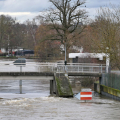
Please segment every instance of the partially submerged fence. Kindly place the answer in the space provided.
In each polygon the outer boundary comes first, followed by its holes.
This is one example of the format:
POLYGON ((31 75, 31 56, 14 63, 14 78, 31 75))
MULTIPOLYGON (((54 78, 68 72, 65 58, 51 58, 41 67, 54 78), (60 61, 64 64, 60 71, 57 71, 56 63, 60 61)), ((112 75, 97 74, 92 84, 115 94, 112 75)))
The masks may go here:
POLYGON ((24 66, 23 63, 15 63, 15 64, 12 62, 3 62, 5 63, 0 62, 0 72, 20 72, 18 71, 23 72, 59 72, 57 73, 66 72, 64 71, 69 72, 79 72, 94 73, 105 73, 106 71, 106 66, 101 64, 102 65, 98 64, 82 63, 69 63, 66 65, 63 64, 65 63, 41 63, 35 62, 37 63, 33 62, 26 62, 24 66))
POLYGON ((58 65, 57 67, 57 71, 55 72, 61 72, 66 70, 68 72, 77 72, 92 73, 105 73, 106 71, 106 66, 104 65, 96 64, 84 63, 72 64, 74 63, 70 63, 65 66, 66 65, 58 65))
POLYGON ((102 74, 102 79, 101 84, 112 88, 120 90, 120 75, 112 73, 108 73, 106 74, 102 74))

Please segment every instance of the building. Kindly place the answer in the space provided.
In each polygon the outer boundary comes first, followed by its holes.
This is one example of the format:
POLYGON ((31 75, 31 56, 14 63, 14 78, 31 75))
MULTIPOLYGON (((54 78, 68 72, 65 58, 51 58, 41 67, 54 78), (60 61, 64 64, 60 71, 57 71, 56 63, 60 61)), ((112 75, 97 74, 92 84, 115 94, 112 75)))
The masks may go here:
POLYGON ((110 59, 108 54, 102 53, 69 53, 70 62, 75 63, 93 63, 102 64, 106 64, 106 72, 108 72, 109 65, 110 59), (105 58, 105 63, 103 60, 104 56, 105 58), (104 62, 101 62, 102 61, 104 62))

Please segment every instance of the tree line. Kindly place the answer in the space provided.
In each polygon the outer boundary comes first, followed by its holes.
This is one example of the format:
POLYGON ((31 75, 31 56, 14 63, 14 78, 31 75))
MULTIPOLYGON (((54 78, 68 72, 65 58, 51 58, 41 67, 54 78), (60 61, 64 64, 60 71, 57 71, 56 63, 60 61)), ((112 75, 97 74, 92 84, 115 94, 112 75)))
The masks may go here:
POLYGON ((35 37, 35 32, 38 27, 37 25, 32 22, 28 20, 24 23, 20 24, 22 23, 16 22, 18 21, 10 16, 1 15, 0 18, 0 48, 6 48, 4 49, 8 50, 8 48, 12 50, 13 49, 18 49, 16 48, 22 47, 28 49, 34 49, 35 44, 36 46, 36 41, 34 37, 35 37))
MULTIPOLYGON (((109 55, 110 59, 110 64, 112 68, 120 69, 120 62, 119 64, 120 53, 120 7, 111 4, 108 6, 104 7, 100 7, 97 13, 97 14, 93 20, 89 18, 90 17, 86 14, 89 12, 84 9, 86 1, 84 0, 49 0, 53 5, 53 7, 49 9, 43 14, 35 17, 32 21, 28 20, 23 23, 19 23, 13 18, 9 16, 1 15, 0 18, 0 48, 4 47, 4 48, 8 49, 8 43, 10 49, 21 47, 28 49, 32 49, 35 51, 35 55, 39 56, 40 61, 43 61, 53 59, 64 59, 65 53, 65 48, 67 53, 67 56, 69 52, 79 52, 79 48, 83 48, 83 52, 105 53, 109 55)), ((68 59, 68 56, 65 57, 68 59)))

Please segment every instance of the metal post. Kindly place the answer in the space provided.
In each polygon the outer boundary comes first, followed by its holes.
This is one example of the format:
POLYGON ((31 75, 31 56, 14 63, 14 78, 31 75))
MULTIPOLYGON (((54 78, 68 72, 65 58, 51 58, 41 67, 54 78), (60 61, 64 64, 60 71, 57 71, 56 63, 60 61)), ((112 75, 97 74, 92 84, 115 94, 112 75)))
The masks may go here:
MULTIPOLYGON (((19 80, 19 84, 20 94, 22 94, 22 80, 19 80)), ((22 66, 20 66, 20 72, 22 72, 22 66)))
POLYGON ((65 62, 66 60, 66 42, 65 44, 65 62))
POLYGON ((50 80, 50 94, 53 95, 53 80, 50 80))
POLYGON ((19 84, 20 94, 22 94, 22 80, 19 80, 19 84))
POLYGON ((52 72, 54 72, 53 69, 53 64, 52 67, 52 72))
MULTIPOLYGON (((8 36, 8 57, 9 55, 9 34, 8 36)), ((11 54, 12 54, 12 53, 11 52, 11 54)))
POLYGON ((20 66, 20 72, 22 72, 22 66, 20 66))
POLYGON ((67 72, 66 67, 67 63, 66 56, 66 41, 65 44, 65 74, 67 72))
POLYGON ((102 72, 102 63, 101 65, 101 74, 102 72))

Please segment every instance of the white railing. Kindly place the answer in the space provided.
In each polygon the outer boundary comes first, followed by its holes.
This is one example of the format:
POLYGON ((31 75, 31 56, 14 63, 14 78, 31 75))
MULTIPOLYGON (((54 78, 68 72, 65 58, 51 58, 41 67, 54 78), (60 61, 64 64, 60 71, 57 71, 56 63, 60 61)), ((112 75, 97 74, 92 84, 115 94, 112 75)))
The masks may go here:
POLYGON ((106 71, 106 67, 107 66, 98 64, 82 63, 68 63, 65 67, 64 63, 44 63, 26 62, 24 66, 23 64, 25 63, 17 63, 19 64, 15 63, 15 64, 12 62, 3 62, 5 63, 0 62, 0 72, 59 72, 57 73, 64 72, 79 72, 94 73, 105 73, 106 71))

